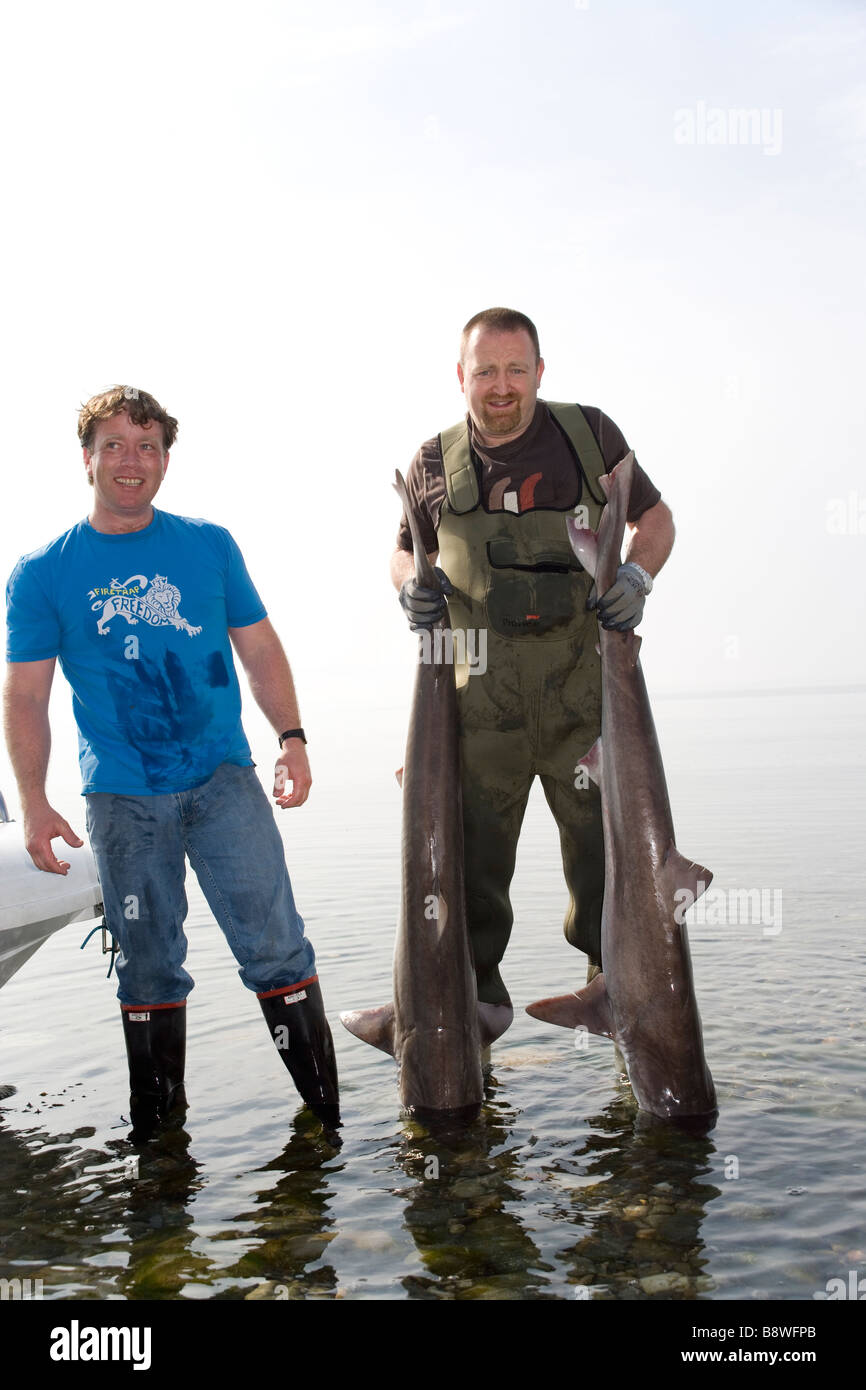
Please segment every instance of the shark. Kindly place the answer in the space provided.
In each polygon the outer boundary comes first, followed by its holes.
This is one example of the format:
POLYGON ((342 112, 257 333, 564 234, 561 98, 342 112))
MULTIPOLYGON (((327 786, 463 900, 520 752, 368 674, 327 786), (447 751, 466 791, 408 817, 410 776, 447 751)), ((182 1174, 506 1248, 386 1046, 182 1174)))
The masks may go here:
MULTIPOLYGON (((480 1004, 466 919, 458 707, 450 629, 447 608, 421 646, 402 774, 402 879, 401 908, 393 961, 393 1000, 381 1007, 343 1012, 340 1019, 350 1033, 396 1058, 400 1094, 406 1112, 420 1121, 448 1126, 470 1124, 479 1114, 483 1097, 482 1051, 506 1029, 514 1017, 510 1007, 480 1004)), ((398 470, 395 484, 412 532, 416 581, 424 587, 445 592, 425 551, 409 503, 404 480, 398 470)))
MULTIPOLYGON (((526 1012, 539 1020, 612 1038, 620 1048, 639 1109, 664 1120, 714 1121, 717 1108, 713 1082, 705 1058, 684 913, 712 881, 712 872, 678 851, 661 755, 639 657, 641 639, 635 632, 599 629, 603 707, 600 738, 577 764, 600 789, 605 849, 605 882, 601 930, 602 971, 583 989, 531 1003, 526 1012)), ((631 451, 602 482, 608 498, 598 531, 580 527, 574 518, 567 519, 571 545, 601 595, 615 582, 621 554, 635 460, 631 451)))

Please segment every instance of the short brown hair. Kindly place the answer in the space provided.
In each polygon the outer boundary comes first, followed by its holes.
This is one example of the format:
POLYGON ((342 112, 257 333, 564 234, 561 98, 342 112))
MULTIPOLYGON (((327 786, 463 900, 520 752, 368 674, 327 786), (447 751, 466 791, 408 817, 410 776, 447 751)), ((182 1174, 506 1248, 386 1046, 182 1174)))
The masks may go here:
POLYGON ((473 316, 463 328, 460 343, 460 363, 464 361, 466 344, 470 334, 477 326, 491 331, 509 333, 523 330, 527 332, 532 342, 536 357, 536 364, 541 360, 538 333, 534 324, 524 313, 503 307, 493 307, 480 312, 473 316))
POLYGON ((128 386, 115 386, 89 399, 81 408, 78 420, 78 437, 81 445, 89 451, 92 449, 97 424, 120 413, 126 413, 132 423, 141 426, 150 420, 161 424, 164 449, 168 452, 177 438, 178 421, 167 413, 155 398, 147 392, 128 386))

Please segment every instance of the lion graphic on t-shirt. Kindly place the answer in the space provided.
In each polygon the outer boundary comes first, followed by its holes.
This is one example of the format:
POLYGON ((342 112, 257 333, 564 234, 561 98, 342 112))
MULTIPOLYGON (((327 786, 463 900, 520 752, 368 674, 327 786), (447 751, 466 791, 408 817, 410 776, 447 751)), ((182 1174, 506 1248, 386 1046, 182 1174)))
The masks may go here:
POLYGON ((100 636, 110 633, 110 621, 116 617, 123 617, 129 625, 135 625, 141 620, 152 626, 171 626, 192 636, 198 635, 203 629, 199 626, 193 626, 177 612, 182 596, 177 586, 168 582, 167 576, 155 575, 149 586, 146 577, 142 575, 134 575, 123 584, 115 579, 111 581, 109 597, 91 603, 92 611, 102 610, 96 626, 100 636), (136 581, 146 592, 131 594, 127 592, 136 581))

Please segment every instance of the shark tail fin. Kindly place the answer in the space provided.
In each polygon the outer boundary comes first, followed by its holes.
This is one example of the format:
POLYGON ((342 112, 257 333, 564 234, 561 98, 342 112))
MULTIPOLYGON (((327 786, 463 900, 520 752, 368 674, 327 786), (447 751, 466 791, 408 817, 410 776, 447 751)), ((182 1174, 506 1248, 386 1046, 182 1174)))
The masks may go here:
POLYGON ((528 1006, 526 1012, 531 1016, 550 1023, 572 1028, 583 1027, 596 1034, 614 1037, 614 1024, 603 974, 599 974, 583 989, 577 992, 538 1001, 528 1006))
POLYGON ((395 480, 394 487, 400 497, 412 536, 415 568, 415 576, 419 584, 437 591, 441 586, 427 557, 421 538, 418 524, 410 504, 405 481, 399 470, 395 470, 395 480))
POLYGON ((392 1002, 376 1008, 343 1012, 340 1016, 341 1021, 350 1033, 373 1046, 394 1056, 394 1006, 392 1002))

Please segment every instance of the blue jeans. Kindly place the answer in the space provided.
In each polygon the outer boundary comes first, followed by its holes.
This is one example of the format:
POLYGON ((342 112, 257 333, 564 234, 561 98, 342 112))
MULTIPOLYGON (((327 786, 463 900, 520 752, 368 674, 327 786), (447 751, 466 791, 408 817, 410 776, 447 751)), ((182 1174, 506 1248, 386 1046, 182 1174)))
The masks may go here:
POLYGON ((184 967, 187 943, 183 928, 188 906, 184 887, 186 854, 194 870, 204 895, 239 965, 243 984, 260 994, 314 977, 315 955, 295 906, 281 840, 272 809, 252 767, 224 763, 204 785, 185 792, 145 796, 93 793, 87 795, 87 826, 97 867, 109 926, 120 947, 117 959, 118 997, 122 1004, 149 1005, 184 1001, 195 983, 184 967))

